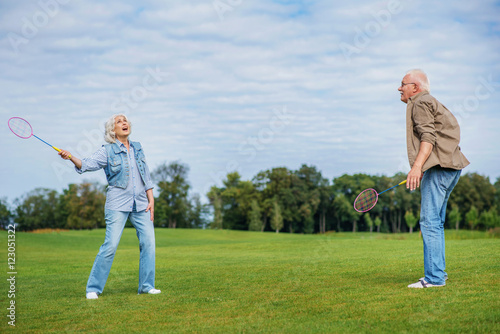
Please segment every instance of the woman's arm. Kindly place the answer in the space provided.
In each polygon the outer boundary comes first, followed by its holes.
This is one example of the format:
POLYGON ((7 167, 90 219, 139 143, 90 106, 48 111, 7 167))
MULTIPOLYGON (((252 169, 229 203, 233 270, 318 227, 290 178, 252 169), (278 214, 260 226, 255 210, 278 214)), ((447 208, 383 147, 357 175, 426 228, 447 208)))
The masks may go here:
POLYGON ((76 170, 79 174, 90 171, 95 171, 99 170, 103 168, 107 165, 107 157, 106 148, 102 147, 89 157, 81 160, 75 157, 69 151, 63 150, 58 154, 64 159, 72 161, 76 168, 76 170))
POLYGON ((154 220, 154 202, 153 189, 148 189, 146 192, 146 193, 148 200, 148 205, 146 209, 146 212, 150 211, 151 219, 152 223, 154 220))
POLYGON ((69 160, 79 169, 81 169, 82 165, 82 161, 81 160, 77 158, 68 151, 64 150, 62 150, 58 153, 63 159, 68 160, 69 160))

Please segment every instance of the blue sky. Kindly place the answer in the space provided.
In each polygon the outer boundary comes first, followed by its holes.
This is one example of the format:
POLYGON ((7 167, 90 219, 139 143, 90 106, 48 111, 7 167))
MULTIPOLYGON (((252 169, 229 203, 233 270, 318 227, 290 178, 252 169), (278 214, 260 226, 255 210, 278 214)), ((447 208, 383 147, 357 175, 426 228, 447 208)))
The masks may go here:
POLYGON ((80 157, 88 156, 103 144, 103 122, 114 113, 125 112, 133 122, 131 139, 142 142, 152 171, 161 163, 179 160, 189 165, 192 192, 203 195, 229 172, 237 169, 244 179, 250 179, 260 171, 280 166, 296 169, 303 163, 316 166, 329 180, 345 173, 364 173, 386 175, 408 171, 405 132, 405 105, 399 99, 397 88, 407 70, 419 67, 428 73, 431 83, 431 93, 457 115, 462 131, 461 149, 472 163, 464 172, 476 172, 496 180, 500 174, 500 2, 484 0, 480 4, 469 1, 358 1, 352 2, 320 1, 205 0, 181 1, 112 1, 43 0, 0 3, 0 114, 4 124, 0 129, 0 140, 4 148, 0 173, 1 183, 0 196, 12 200, 39 186, 62 191, 70 183, 89 181, 105 182, 103 172, 79 175, 49 147, 35 139, 22 140, 10 133, 6 121, 14 115, 28 119, 39 137, 80 157))

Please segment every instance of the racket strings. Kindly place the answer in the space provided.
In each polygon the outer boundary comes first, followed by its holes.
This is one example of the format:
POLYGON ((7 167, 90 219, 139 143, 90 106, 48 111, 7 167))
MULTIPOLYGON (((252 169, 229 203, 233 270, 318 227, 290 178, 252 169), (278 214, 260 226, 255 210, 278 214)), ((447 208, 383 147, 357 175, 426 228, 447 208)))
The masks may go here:
POLYGON ((370 210, 376 203, 378 199, 378 195, 376 191, 373 189, 368 189, 364 191, 357 197, 357 198, 354 204, 354 208, 359 212, 364 212, 370 210))
POLYGON ((32 128, 30 124, 26 121, 20 118, 13 118, 9 120, 9 127, 13 133, 22 138, 29 138, 32 134, 32 128))

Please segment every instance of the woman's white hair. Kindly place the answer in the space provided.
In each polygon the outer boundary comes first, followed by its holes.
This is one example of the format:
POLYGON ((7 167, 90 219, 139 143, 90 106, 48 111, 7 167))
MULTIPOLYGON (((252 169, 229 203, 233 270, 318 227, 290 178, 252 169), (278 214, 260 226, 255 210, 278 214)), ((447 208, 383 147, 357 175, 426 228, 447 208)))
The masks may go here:
POLYGON ((126 115, 122 114, 116 114, 112 116, 111 116, 105 124, 105 131, 104 138, 107 143, 115 143, 116 141, 116 135, 114 130, 115 128, 115 121, 117 117, 124 117, 127 122, 129 126, 130 132, 131 130, 131 124, 126 115))
POLYGON ((418 69, 413 69, 407 72, 407 74, 410 74, 413 78, 413 80, 416 80, 421 90, 426 91, 430 93, 430 82, 428 78, 426 73, 422 70, 418 69))

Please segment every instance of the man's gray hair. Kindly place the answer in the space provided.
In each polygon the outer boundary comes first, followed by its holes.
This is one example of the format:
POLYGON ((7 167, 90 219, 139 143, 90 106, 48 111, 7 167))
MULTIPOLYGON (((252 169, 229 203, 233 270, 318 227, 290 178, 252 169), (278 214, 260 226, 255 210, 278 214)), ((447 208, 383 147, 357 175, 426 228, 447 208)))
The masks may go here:
POLYGON ((115 143, 116 141, 116 135, 114 130, 115 128, 115 119, 118 117, 124 117, 127 122, 129 126, 130 132, 131 130, 131 124, 128 119, 126 115, 122 114, 116 114, 112 116, 111 116, 105 124, 105 131, 104 138, 107 143, 115 143))
POLYGON ((410 74, 417 82, 422 91, 426 91, 430 93, 430 82, 428 78, 426 73, 423 70, 419 69, 412 69, 405 74, 410 74))

